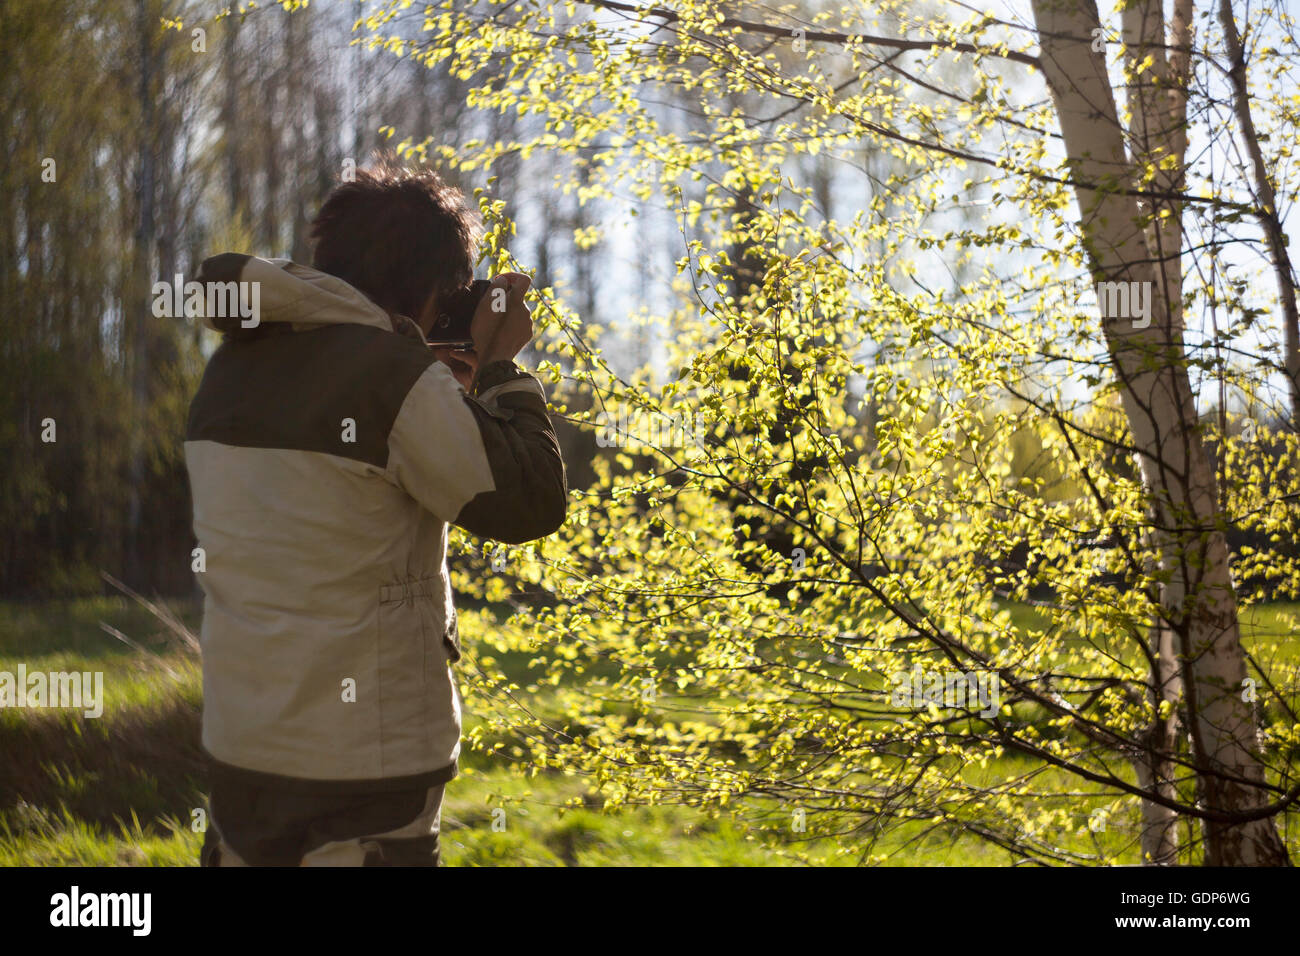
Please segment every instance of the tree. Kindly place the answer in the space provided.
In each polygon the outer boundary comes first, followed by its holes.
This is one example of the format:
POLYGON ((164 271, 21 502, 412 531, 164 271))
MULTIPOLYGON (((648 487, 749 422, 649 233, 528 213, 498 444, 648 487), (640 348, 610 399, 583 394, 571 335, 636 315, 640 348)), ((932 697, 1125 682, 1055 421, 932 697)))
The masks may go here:
POLYGON ((176 343, 180 326, 153 318, 150 292, 158 271, 173 266, 192 194, 184 181, 185 121, 198 61, 169 40, 158 4, 120 3, 95 6, 7 3, 0 32, 7 64, 0 119, 6 130, 0 274, 0 377, 4 382, 0 456, 6 465, 6 492, 1 506, 0 587, 9 595, 31 596, 99 590, 101 567, 171 586, 188 572, 188 517, 181 467, 176 394, 185 389, 185 355, 176 343), (82 45, 90 52, 72 64, 56 51, 82 45))
MULTIPOLYGON (((1103 53, 1091 41, 1101 30, 1095 4, 1036 0, 1034 8, 1043 53, 1041 60, 1056 107, 1076 183, 1081 226, 1096 281, 1138 282, 1153 290, 1153 317, 1144 329, 1128 315, 1108 316, 1103 327, 1154 516, 1161 600, 1151 655, 1158 663, 1154 681, 1165 697, 1180 677, 1187 698, 1193 754, 1205 809, 1206 861, 1214 865, 1285 863, 1286 851, 1268 817, 1235 822, 1268 805, 1253 710, 1242 694, 1247 672, 1214 474, 1204 448, 1182 342, 1182 195, 1187 144, 1186 102, 1192 47, 1192 2, 1180 0, 1167 43, 1161 3, 1133 3, 1124 12, 1125 49, 1128 60, 1132 154, 1128 156, 1103 53), (1172 654, 1181 662, 1181 676, 1164 667, 1172 654), (1106 189, 1101 184, 1117 179, 1132 190, 1106 189)), ((1153 753, 1167 753, 1170 741, 1161 728, 1153 727, 1153 753)), ((1172 858, 1168 827, 1163 827, 1157 858, 1172 858)))
MULTIPOLYGON (((899 1, 866 9, 793 10, 697 0, 652 6, 591 0, 581 23, 547 2, 502 21, 489 9, 427 4, 431 58, 471 84, 475 106, 545 119, 545 130, 512 147, 523 159, 579 153, 618 172, 602 196, 655 197, 682 221, 684 299, 671 315, 670 364, 679 382, 653 391, 620 378, 560 301, 542 300, 550 350, 566 359, 544 368, 615 402, 672 413, 687 387, 710 435, 704 448, 652 441, 636 454, 596 460, 598 479, 558 542, 519 556, 511 578, 461 579, 469 594, 531 593, 494 645, 534 651, 546 683, 577 682, 561 714, 531 717, 486 662, 477 698, 542 764, 593 773, 610 802, 680 800, 716 809, 734 803, 786 853, 790 813, 866 860, 933 832, 981 840, 1026 860, 1285 864, 1277 822, 1294 810, 1292 667, 1246 655, 1237 590, 1267 579, 1286 592, 1297 586, 1280 552, 1229 554, 1225 529, 1267 526, 1277 542, 1295 528, 1294 436, 1280 434, 1271 463, 1230 433, 1211 434, 1227 469, 1218 488, 1196 402, 1200 378, 1214 375, 1254 401, 1279 363, 1247 361, 1273 327, 1231 249, 1278 244, 1244 229, 1283 208, 1296 186, 1280 176, 1271 202, 1232 166, 1188 166, 1188 129, 1215 99, 1209 74, 1265 73, 1297 52, 1285 26, 1260 10, 1249 37, 1269 37, 1246 58, 1193 31, 1193 5, 1179 0, 1167 30, 1158 3, 1129 3, 1120 18, 1123 43, 1109 42, 1093 3, 1033 2, 1033 27, 953 8, 934 16, 899 1), (866 151, 893 158, 882 176, 860 175, 851 219, 811 220, 820 185, 792 169, 792 157, 825 153, 847 164, 866 151), (756 532, 736 548, 728 494, 796 534, 806 565, 772 551, 756 532), (1233 321, 1205 347, 1189 319, 1222 311, 1233 321), (685 133, 657 119, 649 104, 671 102, 698 122, 685 133), (732 282, 736 248, 755 261, 756 282, 732 282), (763 439, 788 420, 801 426, 785 443, 763 439), (740 92, 754 105, 739 113, 721 106, 740 92), (792 309, 792 289, 814 300, 814 309, 792 309), (752 371, 743 383, 728 374, 739 359, 752 371), (1271 471, 1268 494, 1257 492, 1259 467, 1271 471)), ((1264 110, 1282 140, 1294 135, 1294 112, 1279 94, 1264 110)), ((443 153, 446 162, 491 167, 498 143, 443 153)), ((397 3, 365 24, 379 37, 407 16, 397 3)), ((1230 148, 1209 128, 1210 156, 1230 148)))

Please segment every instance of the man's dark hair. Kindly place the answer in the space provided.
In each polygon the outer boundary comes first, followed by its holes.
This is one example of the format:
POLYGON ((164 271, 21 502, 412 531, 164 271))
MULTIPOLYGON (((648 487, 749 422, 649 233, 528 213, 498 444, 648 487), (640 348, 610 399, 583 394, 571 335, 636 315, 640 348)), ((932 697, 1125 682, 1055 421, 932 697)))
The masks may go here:
POLYGON ((470 283, 483 230, 477 212, 468 208, 463 193, 431 169, 406 169, 390 156, 383 156, 368 168, 356 171, 355 181, 338 184, 329 195, 312 224, 311 235, 315 243, 312 266, 348 282, 387 310, 416 319, 431 293, 443 294, 470 283))

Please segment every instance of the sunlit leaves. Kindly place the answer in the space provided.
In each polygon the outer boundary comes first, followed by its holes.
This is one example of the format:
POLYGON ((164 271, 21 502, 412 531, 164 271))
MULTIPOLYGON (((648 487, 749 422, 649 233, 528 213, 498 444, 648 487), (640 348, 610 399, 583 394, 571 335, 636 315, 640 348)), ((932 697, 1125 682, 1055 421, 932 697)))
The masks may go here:
MULTIPOLYGON (((1137 833, 1126 755, 1157 712, 1149 697, 1146 632, 1160 612, 1151 519, 1102 335, 1058 126, 1034 74, 999 57, 1025 38, 982 15, 947 19, 902 2, 817 10, 819 29, 932 40, 930 49, 902 52, 859 41, 794 50, 791 36, 753 36, 723 22, 731 7, 711 0, 672 2, 676 18, 595 15, 587 3, 465 5, 447 0, 423 9, 429 59, 470 82, 469 106, 522 120, 503 141, 473 140, 435 155, 466 173, 494 172, 502 156, 516 155, 559 193, 605 210, 657 205, 681 224, 671 309, 650 318, 668 330, 659 367, 618 374, 596 327, 555 289, 538 290, 539 370, 552 384, 553 405, 575 426, 598 433, 613 409, 633 412, 659 436, 598 450, 592 486, 574 492, 565 529, 538 549, 515 551, 502 572, 480 554, 456 566, 460 593, 511 607, 507 620, 471 613, 472 703, 494 733, 524 741, 527 764, 586 772, 610 805, 671 800, 760 812, 774 801, 807 807, 821 833, 852 832, 845 852, 861 852, 875 834, 906 820, 1000 835, 1035 860, 1107 861, 1137 833), (890 677, 915 665, 999 673, 1004 693, 993 714, 891 703, 890 677), (822 160, 854 188, 859 206, 828 218, 811 171, 822 160), (1099 852, 1078 806, 1102 808, 1127 842, 1099 852), (506 653, 527 654, 534 683, 513 689, 490 661, 506 653), (661 441, 663 425, 689 416, 703 443, 661 441), (530 709, 537 687, 550 690, 550 713, 530 709)), ((1242 548, 1234 572, 1248 601, 1254 587, 1294 594, 1300 573, 1282 546, 1297 537, 1296 441, 1264 429, 1250 443, 1227 417, 1209 423, 1228 523, 1263 538, 1242 548)), ((1214 311, 1220 330, 1187 350, 1189 368, 1252 400, 1269 369, 1220 355, 1269 318, 1240 278, 1188 282, 1187 306, 1214 311)), ((1215 201, 1190 211, 1210 232, 1241 227, 1228 184, 1193 175, 1188 192, 1215 201)), ((482 193, 490 263, 512 269, 510 211, 482 193)), ((1277 92, 1265 110, 1280 133, 1295 131, 1296 97, 1277 92)), ((1273 710, 1264 733, 1271 759, 1296 735, 1273 710)), ((1171 157, 1150 155, 1137 172, 1138 183, 1157 182, 1171 157)), ((1294 692, 1296 664, 1273 657, 1275 686, 1294 692)), ((579 226, 573 239, 584 250, 605 239, 604 224, 579 226)))

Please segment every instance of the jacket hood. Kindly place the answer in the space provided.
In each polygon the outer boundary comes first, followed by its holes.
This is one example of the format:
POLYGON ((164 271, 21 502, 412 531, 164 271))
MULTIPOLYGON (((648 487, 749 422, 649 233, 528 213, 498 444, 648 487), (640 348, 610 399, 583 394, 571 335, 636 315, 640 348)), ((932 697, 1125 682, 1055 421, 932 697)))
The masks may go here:
POLYGON ((338 277, 287 259, 267 259, 245 254, 225 253, 203 260, 194 280, 203 285, 201 312, 205 326, 234 338, 253 336, 270 323, 280 323, 285 330, 302 331, 338 324, 360 324, 392 331, 425 341, 416 324, 406 316, 392 316, 359 290, 338 277))

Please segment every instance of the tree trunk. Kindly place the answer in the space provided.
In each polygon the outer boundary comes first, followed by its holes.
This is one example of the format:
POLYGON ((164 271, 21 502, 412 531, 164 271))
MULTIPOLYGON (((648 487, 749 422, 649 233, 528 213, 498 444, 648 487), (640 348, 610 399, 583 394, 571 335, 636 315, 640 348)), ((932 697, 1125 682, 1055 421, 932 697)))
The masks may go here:
MULTIPOLYGON (((1271 819, 1240 820, 1267 803, 1253 712, 1241 695, 1246 669, 1214 475, 1201 439, 1182 340, 1182 322, 1168 275, 1175 257, 1153 257, 1143 211, 1133 197, 1117 192, 1136 181, 1136 164, 1129 162, 1103 53, 1091 50, 1100 22, 1094 0, 1033 0, 1042 65, 1059 116, 1095 282, 1150 282, 1150 324, 1103 307, 1103 330, 1154 515, 1160 555, 1161 609, 1180 658, 1193 755, 1204 812, 1205 862, 1210 865, 1287 865, 1288 857, 1271 819)), ((1149 123, 1134 132, 1157 138, 1149 123)))
POLYGON ((232 222, 246 224, 248 220, 248 199, 240 152, 244 139, 240 131, 241 90, 242 78, 241 65, 243 61, 239 47, 240 16, 233 12, 223 24, 223 49, 221 65, 224 83, 224 95, 221 118, 224 139, 223 148, 229 216, 232 222))
POLYGON ((1233 16, 1230 0, 1219 0, 1219 18, 1224 30, 1225 42, 1231 64, 1229 75, 1232 82, 1234 109, 1253 171, 1256 214, 1263 228, 1278 288, 1283 317, 1285 354, 1283 363, 1290 391, 1292 425, 1300 430, 1300 315, 1298 311, 1293 274, 1286 239, 1278 213, 1275 193, 1264 159, 1250 109, 1244 49, 1233 16))
MULTIPOLYGON (((1127 65, 1135 78, 1127 91, 1132 123, 1130 137, 1135 170, 1148 164, 1155 170, 1154 187, 1171 195, 1181 191, 1185 182, 1186 126, 1186 98, 1191 42, 1191 0, 1175 0, 1171 56, 1166 58, 1163 7, 1160 0, 1142 0, 1130 4, 1121 14, 1127 65), (1139 69, 1149 56, 1150 66, 1139 69)), ((1147 655, 1152 664, 1147 697, 1155 713, 1143 736, 1144 748, 1132 759, 1139 784, 1166 799, 1175 799, 1173 755, 1177 748, 1179 724, 1175 713, 1162 717, 1161 706, 1167 702, 1177 709, 1184 701, 1175 634, 1164 614, 1157 614, 1149 629, 1147 655)), ((1171 329, 1183 328, 1181 288, 1182 204, 1172 199, 1137 199, 1135 205, 1144 223, 1143 237, 1158 278, 1152 295, 1171 329)), ((1150 799, 1142 803, 1141 848, 1144 862, 1155 865, 1171 864, 1177 861, 1176 812, 1150 799)), ((1178 542, 1167 535, 1153 534, 1147 540, 1164 552, 1164 568, 1178 561, 1178 542)), ((1176 585, 1160 583, 1159 607, 1181 607, 1181 598, 1175 596, 1176 585)), ((1152 528, 1160 527, 1157 514, 1152 513, 1152 528)))
POLYGON ((159 18, 150 0, 136 0, 136 23, 140 56, 138 93, 141 122, 137 193, 138 220, 133 253, 131 294, 127 300, 137 312, 131 324, 132 399, 133 409, 128 471, 129 479, 125 576, 128 583, 140 587, 143 570, 140 548, 145 462, 146 426, 148 414, 151 327, 153 318, 150 292, 152 285, 150 278, 156 235, 155 212, 156 154, 153 91, 155 62, 154 37, 159 18))

